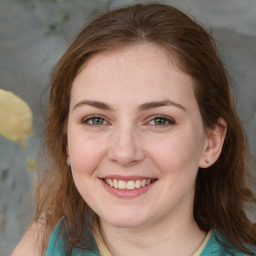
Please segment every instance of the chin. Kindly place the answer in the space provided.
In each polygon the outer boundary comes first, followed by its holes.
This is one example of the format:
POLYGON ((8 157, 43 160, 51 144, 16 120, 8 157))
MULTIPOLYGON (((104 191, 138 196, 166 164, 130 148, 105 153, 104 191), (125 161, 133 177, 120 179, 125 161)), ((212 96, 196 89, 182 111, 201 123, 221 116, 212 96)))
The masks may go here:
POLYGON ((134 213, 132 214, 127 214, 119 213, 121 214, 112 213, 112 214, 108 216, 103 216, 99 218, 105 221, 103 222, 106 222, 112 226, 123 228, 134 228, 142 226, 149 222, 149 219, 141 214, 134 213))

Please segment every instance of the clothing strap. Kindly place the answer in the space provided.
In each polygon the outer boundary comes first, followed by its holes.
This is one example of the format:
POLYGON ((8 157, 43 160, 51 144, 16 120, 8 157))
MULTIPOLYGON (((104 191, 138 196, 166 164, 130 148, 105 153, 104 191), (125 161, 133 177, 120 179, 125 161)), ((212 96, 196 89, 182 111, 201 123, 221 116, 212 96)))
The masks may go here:
MULTIPOLYGON (((93 235, 95 239, 100 255, 101 256, 112 256, 108 249, 107 248, 104 241, 103 237, 102 237, 98 223, 94 223, 93 235)), ((207 234, 204 240, 197 250, 196 251, 192 256, 200 256, 200 255, 208 242, 213 232, 213 230, 210 230, 207 234)))
POLYGON ((200 256, 200 255, 204 249, 210 238, 213 232, 213 230, 210 230, 207 234, 203 242, 202 243, 192 256, 200 256))

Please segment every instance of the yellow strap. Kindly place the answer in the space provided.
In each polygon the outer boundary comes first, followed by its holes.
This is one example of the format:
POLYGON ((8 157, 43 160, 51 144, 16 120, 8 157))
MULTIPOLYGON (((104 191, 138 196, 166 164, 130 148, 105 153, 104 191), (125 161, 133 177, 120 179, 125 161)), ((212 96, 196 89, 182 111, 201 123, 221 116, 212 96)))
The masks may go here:
POLYGON ((95 239, 99 252, 101 256, 112 256, 108 249, 107 248, 104 241, 100 231, 99 226, 96 220, 94 223, 93 235, 95 239))
POLYGON ((200 256, 200 255, 208 242, 212 234, 213 230, 210 230, 206 236, 203 242, 192 256, 200 256))
MULTIPOLYGON (((112 256, 108 249, 107 248, 104 241, 100 231, 98 223, 95 222, 93 233, 95 240, 99 250, 100 255, 103 256, 112 256)), ((200 255, 205 247, 210 238, 212 234, 213 230, 210 230, 206 236, 203 242, 200 246, 192 256, 200 256, 200 255)))

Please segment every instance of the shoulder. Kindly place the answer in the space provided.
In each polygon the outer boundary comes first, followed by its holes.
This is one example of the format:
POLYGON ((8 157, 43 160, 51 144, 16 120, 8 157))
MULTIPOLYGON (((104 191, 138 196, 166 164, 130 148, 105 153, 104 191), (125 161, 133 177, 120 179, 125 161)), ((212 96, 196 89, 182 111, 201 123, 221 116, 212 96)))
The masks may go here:
POLYGON ((11 255, 12 256, 24 256, 22 255, 30 256, 28 255, 34 256, 41 255, 43 242, 43 238, 45 230, 45 228, 44 224, 39 221, 34 221, 25 233, 20 241, 15 248, 11 255))
MULTIPOLYGON (((49 241, 47 249, 46 256, 58 256, 67 255, 67 249, 69 241, 63 231, 62 227, 62 223, 63 219, 58 222, 51 235, 49 241)), ((72 251, 71 256, 100 256, 99 254, 96 246, 94 246, 94 248, 90 250, 79 248, 73 248, 72 251)), ((88 234, 88 232, 85 233, 88 234)))
MULTIPOLYGON (((210 256, 208 255, 215 256, 248 256, 249 254, 239 251, 235 249, 226 248, 220 241, 224 242, 225 244, 225 240, 220 234, 217 230, 214 230, 211 236, 202 253, 200 256, 210 256)), ((252 255, 256 255, 256 246, 252 247, 248 247, 254 254, 252 255)))

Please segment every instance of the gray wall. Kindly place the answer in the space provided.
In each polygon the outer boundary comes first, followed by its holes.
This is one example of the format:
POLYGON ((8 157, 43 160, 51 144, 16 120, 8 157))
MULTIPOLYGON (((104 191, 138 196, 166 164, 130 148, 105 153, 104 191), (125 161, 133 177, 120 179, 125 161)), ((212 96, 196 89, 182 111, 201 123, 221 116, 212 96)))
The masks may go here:
MULTIPOLYGON (((11 91, 28 103, 33 113, 33 120, 34 134, 27 139, 27 146, 22 148, 18 143, 0 136, 0 256, 8 255, 23 233, 30 221, 34 212, 34 192, 39 172, 38 165, 43 166, 43 160, 40 156, 40 148, 42 144, 42 136, 47 98, 47 93, 43 93, 48 81, 51 68, 65 50, 72 38, 89 18, 109 8, 113 8, 140 1, 75 0, 71 1, 65 0, 0 0, 0 88, 11 91)), ((256 159, 256 50, 256 0, 172 0, 159 2, 173 4, 193 16, 207 28, 213 32, 223 59, 232 77, 233 91, 236 96, 238 113, 243 122, 248 133, 252 154, 256 159)))

